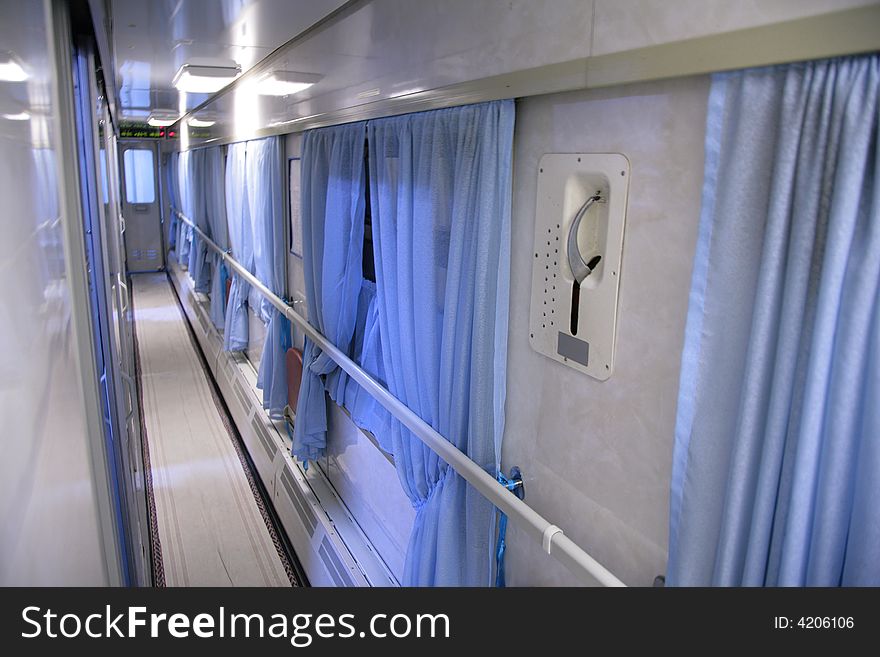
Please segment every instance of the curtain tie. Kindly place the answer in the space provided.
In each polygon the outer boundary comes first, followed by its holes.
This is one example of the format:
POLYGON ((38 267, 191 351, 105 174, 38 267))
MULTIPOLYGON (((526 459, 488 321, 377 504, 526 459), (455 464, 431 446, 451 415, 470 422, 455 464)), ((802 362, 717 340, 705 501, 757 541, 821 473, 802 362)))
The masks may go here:
MULTIPOLYGON (((495 586, 502 588, 506 586, 505 579, 504 562, 504 558, 506 547, 506 541, 507 515, 500 511, 500 517, 496 550, 496 577, 495 586)), ((510 472, 509 478, 499 471, 497 478, 498 482, 521 500, 525 498, 524 485, 521 471, 518 466, 514 466, 510 472)))

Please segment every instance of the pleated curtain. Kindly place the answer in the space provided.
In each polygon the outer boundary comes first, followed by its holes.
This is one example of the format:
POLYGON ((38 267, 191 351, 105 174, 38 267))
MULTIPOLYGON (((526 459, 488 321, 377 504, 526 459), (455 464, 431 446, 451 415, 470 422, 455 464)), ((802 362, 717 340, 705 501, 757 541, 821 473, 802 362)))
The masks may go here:
MULTIPOLYGON (((302 148, 301 207, 305 288, 310 323, 350 357, 357 318, 358 299, 363 283, 362 268, 365 200, 364 123, 347 125, 310 131, 305 134, 302 148)), ((304 373, 298 400, 292 450, 294 456, 306 462, 322 457, 326 446, 327 415, 325 387, 334 399, 343 400, 347 376, 344 372, 310 340, 306 337, 303 356, 304 373)))
POLYGON ((880 57, 872 55, 719 74, 713 77, 709 101, 702 210, 683 354, 672 476, 668 580, 669 585, 822 586, 880 585, 880 197, 878 157, 880 57))
MULTIPOLYGON (((192 192, 191 160, 192 154, 191 150, 179 153, 177 172, 178 176, 178 188, 180 196, 180 211, 191 219, 194 211, 194 200, 192 192)), ((183 222, 179 222, 176 243, 177 249, 176 253, 179 266, 188 265, 192 231, 190 227, 183 222)))
MULTIPOLYGON (((283 298, 285 294, 286 258, 287 253, 282 210, 282 167, 279 138, 271 137, 248 142, 246 165, 249 213, 253 228, 253 248, 254 272, 257 278, 275 294, 283 298)), ((266 328, 266 336, 258 371, 257 387, 263 391, 263 406, 273 419, 281 419, 287 402, 286 350, 291 346, 290 323, 269 300, 260 294, 258 313, 266 328)))
MULTIPOLYGON (((374 120, 368 124, 371 199, 379 322, 385 375, 389 391, 490 474, 498 473, 504 418, 509 290, 510 210, 514 105, 510 100, 374 120)), ((389 433, 379 439, 393 453, 398 476, 417 513, 406 556, 404 584, 418 586, 484 586, 491 585, 495 507, 398 421, 391 419, 389 433)))
MULTIPOLYGON (((224 250, 228 248, 228 235, 225 193, 225 158, 221 147, 215 147, 204 150, 205 207, 209 233, 213 241, 224 250)), ((210 274, 210 316, 216 328, 223 330, 226 300, 226 283, 228 272, 220 254, 210 249, 206 256, 210 274)))
MULTIPOLYGON (((229 146, 227 152, 225 191, 229 245, 232 257, 249 271, 253 271, 253 235, 247 186, 247 143, 241 142, 229 146)), ((234 272, 226 308, 224 330, 224 350, 229 351, 240 351, 247 348, 249 331, 247 302, 250 285, 234 272)))
POLYGON ((178 162, 180 153, 169 153, 167 162, 166 173, 167 186, 171 210, 167 235, 169 251, 176 250, 179 222, 176 212, 180 210, 182 206, 180 198, 178 172, 178 162))
MULTIPOLYGON (((202 232, 211 238, 211 227, 207 215, 207 192, 213 181, 207 178, 206 159, 207 152, 204 148, 191 152, 190 165, 191 170, 189 179, 192 185, 190 202, 192 207, 192 212, 189 216, 193 222, 202 232)), ((210 265, 208 261, 208 246, 195 230, 192 230, 188 267, 188 272, 194 283, 194 291, 207 294, 210 290, 210 265)))

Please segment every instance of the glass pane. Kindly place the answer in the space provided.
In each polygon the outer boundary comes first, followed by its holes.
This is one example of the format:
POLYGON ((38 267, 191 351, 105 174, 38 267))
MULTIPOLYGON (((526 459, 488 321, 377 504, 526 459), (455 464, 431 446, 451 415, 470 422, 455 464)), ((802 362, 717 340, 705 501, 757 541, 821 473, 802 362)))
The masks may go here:
POLYGON ((132 149, 124 152, 124 164, 126 195, 126 200, 130 204, 152 203, 155 199, 155 189, 153 155, 152 150, 132 149))

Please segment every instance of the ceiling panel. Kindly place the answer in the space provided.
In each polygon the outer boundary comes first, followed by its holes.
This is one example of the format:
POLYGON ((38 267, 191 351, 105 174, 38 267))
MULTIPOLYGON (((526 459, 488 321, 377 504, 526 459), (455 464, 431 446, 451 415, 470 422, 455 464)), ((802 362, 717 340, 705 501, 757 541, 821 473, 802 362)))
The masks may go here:
POLYGON ((178 94, 170 82, 179 66, 193 59, 234 60, 246 71, 275 49, 300 33, 346 2, 340 0, 112 0, 113 38, 119 103, 124 118, 146 117, 152 109, 160 108, 177 110, 194 107, 208 98, 205 94, 178 94))

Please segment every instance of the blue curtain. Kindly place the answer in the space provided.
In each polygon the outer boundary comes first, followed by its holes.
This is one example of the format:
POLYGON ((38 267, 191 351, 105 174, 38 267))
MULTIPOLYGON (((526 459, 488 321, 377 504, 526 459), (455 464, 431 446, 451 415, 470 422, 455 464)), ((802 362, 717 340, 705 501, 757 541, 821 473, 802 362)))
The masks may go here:
MULTIPOLYGON (((259 280, 278 296, 284 297, 286 286, 286 245, 283 222, 281 165, 279 139, 272 137, 248 142, 247 153, 247 183, 249 212, 253 226, 253 247, 255 274, 259 280)), ((266 327, 266 337, 259 367, 257 385, 263 392, 263 405, 273 419, 281 419, 287 402, 286 350, 291 346, 290 326, 288 320, 262 295, 259 302, 259 315, 266 327)))
MULTIPOLYGON (((224 186, 217 181, 225 181, 225 168, 224 155, 221 147, 205 149, 204 169, 207 185, 204 192, 206 216, 212 240, 222 249, 228 249, 227 224, 227 217, 224 186)), ((216 328, 224 329, 224 313, 226 302, 226 281, 228 276, 225 265, 220 254, 210 250, 206 256, 210 270, 210 316, 216 328)))
POLYGON ((168 232, 168 247, 169 251, 176 250, 177 238, 179 226, 179 219, 174 211, 181 209, 181 203, 179 190, 178 165, 179 153, 175 152, 168 155, 166 173, 167 185, 170 203, 172 211, 169 219, 168 232))
MULTIPOLYGON (((187 151, 179 153, 178 162, 178 189, 180 196, 180 209, 183 214, 192 220, 194 209, 190 160, 193 152, 187 151)), ((177 238, 176 240, 178 265, 188 264, 192 231, 187 224, 179 221, 177 238)))
MULTIPOLYGON (((189 163, 191 169, 189 179, 192 186, 190 194, 190 201, 193 213, 188 215, 199 229, 211 237, 211 227, 207 215, 207 195, 209 191, 216 183, 207 177, 206 160, 207 153, 204 148, 191 152, 189 163)), ((207 245, 196 232, 192 231, 188 265, 188 272, 194 283, 194 291, 206 294, 210 289, 210 266, 208 260, 208 250, 207 245)))
POLYGON ((880 195, 878 191, 878 98, 880 87, 880 60, 876 55, 744 71, 714 76, 710 93, 702 212, 683 354, 672 478, 668 583, 672 585, 880 585, 880 283, 880 195))
MULTIPOLYGON (((309 322, 338 347, 350 356, 357 317, 358 299, 362 285, 362 256, 365 202, 364 123, 357 123, 336 127, 310 131, 305 134, 302 147, 301 204, 306 294, 309 311, 309 322)), ((295 457, 305 461, 317 459, 325 453, 327 424, 325 386, 334 400, 343 400, 347 376, 315 345, 306 338, 303 353, 304 374, 299 394, 292 452, 295 457)))
MULTIPOLYGON (((229 145, 227 154, 225 190, 229 244, 233 258, 249 271, 253 271, 253 239, 247 190, 247 144, 243 142, 229 145)), ((247 301, 250 286, 237 274, 233 273, 231 286, 225 315, 224 346, 225 351, 240 351, 246 349, 248 344, 248 330, 247 301)))
MULTIPOLYGON (((503 428, 509 284, 510 206, 514 107, 510 100, 375 120, 368 124, 371 206, 374 237, 378 318, 385 375, 389 391, 490 474, 498 473, 503 428)), ((491 585, 495 508, 399 422, 392 419, 389 433, 378 438, 393 455, 400 480, 417 513, 406 557, 404 584, 418 586, 491 585)))
MULTIPOLYGON (((381 333, 379 323, 377 290, 375 283, 369 280, 363 280, 357 304, 357 315, 350 357, 378 382, 387 388, 382 351, 381 333)), ((390 441, 383 439, 389 435, 391 415, 382 406, 353 379, 348 378, 344 385, 344 396, 341 400, 338 396, 340 389, 332 389, 331 392, 337 395, 334 399, 349 411, 352 421, 358 426, 372 433, 387 452, 391 452, 390 441)))

